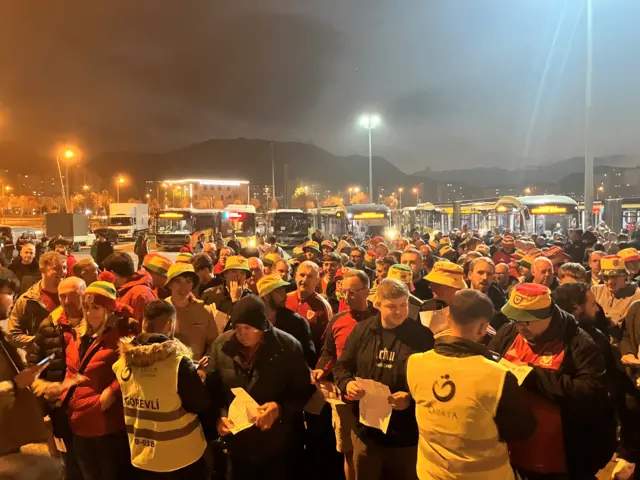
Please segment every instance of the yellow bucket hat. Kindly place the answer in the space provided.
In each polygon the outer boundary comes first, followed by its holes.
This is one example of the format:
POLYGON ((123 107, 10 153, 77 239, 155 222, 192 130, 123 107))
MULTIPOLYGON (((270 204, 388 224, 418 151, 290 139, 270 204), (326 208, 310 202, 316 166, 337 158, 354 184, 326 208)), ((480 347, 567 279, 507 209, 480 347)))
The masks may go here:
POLYGON ((616 254, 620 257, 624 260, 625 264, 626 262, 635 261, 639 261, 640 259, 640 254, 637 249, 633 248, 626 248, 621 250, 616 254))
POLYGON ((231 256, 226 259, 225 267, 223 272, 230 270, 243 270, 249 273, 252 273, 248 266, 248 262, 247 258, 240 256, 231 256))
POLYGON ((620 276, 627 275, 628 273, 625 266, 625 262, 623 258, 617 255, 610 255, 602 257, 600 260, 601 268, 601 276, 620 276))
POLYGON ((504 305, 501 311, 506 317, 517 322, 528 322, 546 319, 551 317, 552 311, 552 306, 551 291, 546 286, 537 284, 527 283, 517 285, 512 291, 508 303, 504 305))
POLYGON ((272 266, 276 263, 282 259, 280 255, 276 253, 272 252, 266 254, 263 259, 263 264, 266 266, 272 266))
POLYGON ((180 252, 176 259, 176 263, 190 263, 194 255, 189 252, 180 252))
POLYGON ((464 270, 462 266, 446 261, 437 261, 434 265, 432 269, 426 277, 424 277, 427 281, 438 284, 449 286, 458 289, 466 289, 467 285, 464 280, 464 270))
POLYGON ((407 265, 398 264, 394 264, 389 268, 387 278, 398 280, 408 285, 412 283, 412 272, 411 268, 407 265))
POLYGON ((479 252, 484 256, 488 256, 490 252, 490 248, 486 245, 485 244, 481 244, 476 246, 475 251, 479 252))
POLYGON ((315 251, 318 254, 322 254, 320 247, 318 243, 314 241, 307 241, 303 246, 303 251, 307 249, 311 249, 315 251))
POLYGON ((261 278, 256 284, 258 291, 259 296, 263 297, 267 295, 278 288, 287 286, 290 284, 283 280, 279 274, 273 274, 271 275, 267 275, 261 278))
POLYGON ((198 277, 191 263, 174 263, 169 269, 167 275, 167 280, 164 286, 169 286, 172 280, 182 275, 186 275, 191 276, 194 282, 194 285, 196 285, 198 281, 198 277))

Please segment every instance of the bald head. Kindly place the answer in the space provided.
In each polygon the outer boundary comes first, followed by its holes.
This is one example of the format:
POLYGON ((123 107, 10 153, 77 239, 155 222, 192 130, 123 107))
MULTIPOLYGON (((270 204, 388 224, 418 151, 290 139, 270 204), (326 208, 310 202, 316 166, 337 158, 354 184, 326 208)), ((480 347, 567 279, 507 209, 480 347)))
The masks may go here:
POLYGON ((85 281, 78 277, 70 277, 61 281, 58 290, 58 294, 61 306, 74 327, 77 323, 72 320, 76 319, 79 321, 82 317, 82 297, 86 289, 86 285, 85 281))
POLYGON ((531 272, 533 276, 533 283, 538 284, 544 285, 548 287, 552 285, 554 278, 554 269, 551 260, 546 257, 542 256, 537 258, 533 261, 531 272))

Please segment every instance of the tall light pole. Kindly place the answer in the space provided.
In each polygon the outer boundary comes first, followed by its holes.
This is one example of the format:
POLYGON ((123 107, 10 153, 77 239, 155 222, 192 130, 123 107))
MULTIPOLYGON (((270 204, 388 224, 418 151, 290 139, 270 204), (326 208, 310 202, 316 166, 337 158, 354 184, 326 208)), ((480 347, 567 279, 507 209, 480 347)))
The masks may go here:
POLYGON ((376 128, 380 125, 381 121, 380 117, 377 115, 371 115, 365 114, 360 117, 359 122, 360 125, 368 130, 369 161, 369 196, 371 200, 373 197, 373 191, 372 168, 372 130, 376 128))
POLYGON ((413 193, 415 193, 416 197, 416 207, 419 203, 419 189, 417 188, 413 188, 413 193))
POLYGON ((123 183, 124 185, 125 180, 123 177, 119 177, 117 180, 116 184, 117 188, 117 203, 120 203, 120 187, 123 183))
POLYGON ((587 41, 586 75, 585 108, 585 136, 584 140, 585 156, 585 173, 584 196, 584 227, 585 229, 592 224, 593 218, 593 155, 589 147, 590 136, 592 105, 592 70, 593 64, 592 59, 593 55, 592 20, 592 0, 586 0, 586 5, 587 15, 586 19, 587 41))
POLYGON ((401 187, 398 189, 399 195, 399 206, 401 210, 402 208, 402 194, 404 189, 405 188, 401 187))

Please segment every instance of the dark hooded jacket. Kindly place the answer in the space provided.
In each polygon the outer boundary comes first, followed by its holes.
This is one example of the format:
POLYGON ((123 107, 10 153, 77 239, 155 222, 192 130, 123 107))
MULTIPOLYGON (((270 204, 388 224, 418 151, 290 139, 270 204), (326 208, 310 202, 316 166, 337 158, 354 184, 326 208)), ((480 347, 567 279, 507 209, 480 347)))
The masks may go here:
MULTIPOLYGON (((546 342, 561 338, 564 345, 564 357, 558 370, 554 370, 535 366, 522 385, 526 389, 554 403, 559 406, 563 428, 565 452, 568 472, 572 478, 589 478, 608 463, 615 449, 615 436, 611 436, 611 418, 602 414, 609 406, 605 360, 598 346, 588 334, 578 326, 573 317, 554 305, 551 324, 540 340, 546 342)), ((496 335, 489 345, 489 349, 504 357, 518 335, 516 324, 512 323, 504 326, 496 335)))
POLYGON ((288 455, 302 445, 302 433, 304 429, 302 411, 314 391, 311 385, 309 370, 300 344, 292 335, 271 326, 263 309, 261 315, 264 319, 258 319, 254 310, 247 312, 252 296, 239 301, 233 312, 231 320, 233 324, 251 322, 252 327, 260 323, 264 329, 263 338, 251 363, 245 360, 245 349, 232 330, 225 332, 216 339, 209 354, 210 360, 206 384, 210 394, 212 416, 218 418, 226 416, 230 405, 234 398, 231 388, 243 387, 259 406, 273 401, 279 405, 279 417, 270 429, 262 431, 254 426, 233 435, 227 435, 224 440, 232 457, 258 463, 284 455, 288 455), (247 314, 252 315, 251 319, 244 318, 247 314))

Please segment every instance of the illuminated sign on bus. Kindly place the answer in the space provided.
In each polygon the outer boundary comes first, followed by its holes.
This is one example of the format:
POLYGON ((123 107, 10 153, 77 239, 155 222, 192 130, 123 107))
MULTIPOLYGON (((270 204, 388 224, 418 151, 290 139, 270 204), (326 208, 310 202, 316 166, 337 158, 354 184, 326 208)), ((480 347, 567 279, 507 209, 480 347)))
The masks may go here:
POLYGON ((380 219, 385 219, 385 213, 379 212, 361 212, 363 213, 358 213, 353 215, 353 219, 356 220, 380 219))
POLYGON ((544 205, 542 206, 535 207, 531 209, 531 214, 537 215, 558 214, 566 214, 568 211, 567 207, 560 206, 554 205, 544 205))

